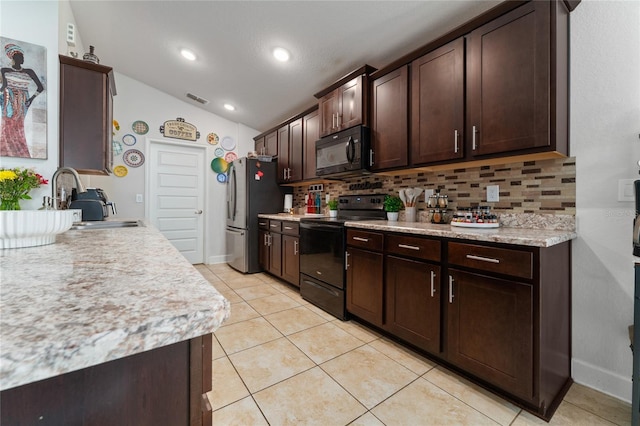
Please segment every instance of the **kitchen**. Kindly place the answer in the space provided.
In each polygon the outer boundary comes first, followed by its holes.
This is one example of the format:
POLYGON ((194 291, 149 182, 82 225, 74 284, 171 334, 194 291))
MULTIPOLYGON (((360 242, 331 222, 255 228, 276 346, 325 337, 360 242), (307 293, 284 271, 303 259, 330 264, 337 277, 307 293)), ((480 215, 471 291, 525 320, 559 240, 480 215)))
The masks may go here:
MULTIPOLYGON (((633 216, 632 203, 617 202, 618 179, 633 179, 637 172, 637 129, 629 127, 637 121, 637 76, 638 62, 637 29, 632 18, 638 16, 637 4, 630 2, 609 3, 583 2, 571 15, 571 155, 576 158, 576 202, 575 213, 578 220, 578 239, 573 242, 573 375, 574 380, 626 401, 630 401, 630 384, 631 356, 626 328, 631 322, 632 279, 629 229, 633 216), (627 44, 617 44, 622 30, 626 33, 627 44)), ((50 64, 57 64, 57 54, 67 50, 62 35, 71 10, 49 3, 38 5, 2 2, 2 27, 11 37, 47 46, 50 64)), ((116 74, 119 95, 114 99, 116 112, 121 122, 133 122, 148 103, 175 105, 175 100, 125 75, 116 74)), ((203 129, 213 119, 220 134, 233 134, 241 145, 237 152, 251 152, 252 137, 260 133, 243 125, 224 120, 189 105, 182 105, 151 113, 146 122, 161 123, 180 112, 203 129)), ((132 184, 118 189, 116 179, 99 183, 119 204, 120 216, 145 217, 144 205, 133 202, 136 193, 144 193, 143 169, 130 169, 132 184)), ((206 242, 207 264, 223 263, 225 250, 220 238, 211 238, 206 242)), ((213 195, 207 208, 212 212, 209 222, 211 229, 223 222, 223 213, 215 213, 215 199, 224 199, 224 193, 219 186, 213 186, 213 195)), ((50 145, 49 159, 38 163, 37 168, 44 176, 52 176, 56 165, 55 144, 50 145)), ((57 119, 49 118, 49 140, 57 140, 57 119)), ((21 165, 32 167, 33 161, 8 160, 3 157, 3 166, 21 165)), ((55 93, 49 92, 50 112, 58 110, 55 93)), ((57 82, 57 71, 50 65, 48 81, 57 82)), ((29 208, 39 208, 40 202, 35 200, 29 208)))

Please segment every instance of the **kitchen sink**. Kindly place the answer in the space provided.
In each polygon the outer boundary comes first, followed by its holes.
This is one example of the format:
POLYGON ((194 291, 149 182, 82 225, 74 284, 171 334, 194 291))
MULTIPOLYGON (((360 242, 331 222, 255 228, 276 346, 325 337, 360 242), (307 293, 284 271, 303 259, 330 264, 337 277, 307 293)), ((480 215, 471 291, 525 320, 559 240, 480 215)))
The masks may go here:
POLYGON ((140 220, 109 220, 105 221, 88 221, 74 222, 70 229, 73 230, 80 230, 103 229, 123 228, 128 227, 142 227, 146 225, 140 220))

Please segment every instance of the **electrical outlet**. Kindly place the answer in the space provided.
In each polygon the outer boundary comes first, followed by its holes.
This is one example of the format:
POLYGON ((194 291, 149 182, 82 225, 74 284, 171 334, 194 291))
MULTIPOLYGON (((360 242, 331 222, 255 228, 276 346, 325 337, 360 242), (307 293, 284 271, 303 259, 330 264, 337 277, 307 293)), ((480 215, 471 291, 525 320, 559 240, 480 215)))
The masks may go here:
POLYGON ((328 203, 330 200, 331 199, 330 194, 327 193, 325 196, 326 203, 328 203))
POLYGON ((635 200, 633 183, 634 185, 634 179, 620 179, 618 182, 618 202, 632 202, 635 200))
POLYGON ((76 37, 75 36, 75 25, 72 23, 67 23, 66 42, 68 46, 75 46, 76 37))
POLYGON ((486 188, 487 202, 498 202, 499 200, 499 185, 488 185, 486 188))
POLYGON ((143 201, 143 194, 136 194, 136 203, 142 203, 143 201))

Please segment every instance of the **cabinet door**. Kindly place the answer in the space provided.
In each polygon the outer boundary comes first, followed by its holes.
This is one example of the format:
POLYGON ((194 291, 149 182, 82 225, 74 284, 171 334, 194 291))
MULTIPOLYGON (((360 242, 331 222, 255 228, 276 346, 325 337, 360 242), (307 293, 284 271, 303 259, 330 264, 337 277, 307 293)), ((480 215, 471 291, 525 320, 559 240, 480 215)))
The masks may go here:
POLYGON ((460 38, 412 62, 411 68, 412 78, 411 92, 412 112, 411 124, 412 134, 412 157, 411 161, 413 165, 449 160, 463 157, 464 100, 464 40, 460 38))
POLYGON ((299 287, 300 266, 299 261, 299 238, 294 236, 286 235, 282 235, 282 278, 290 283, 299 287))
POLYGON ((468 36, 467 53, 467 141, 471 140, 471 155, 475 156, 550 146, 549 121, 550 109, 549 105, 550 77, 550 3, 533 1, 475 30, 468 36))
POLYGON ((268 271, 269 269, 270 261, 269 238, 270 235, 268 231, 263 230, 259 230, 259 265, 263 270, 268 271))
POLYGON ((255 151, 259 154, 266 154, 266 151, 265 138, 263 135, 262 137, 254 139, 255 141, 255 151))
POLYGON ((386 260, 385 291, 386 309, 385 328, 402 339, 434 354, 438 354, 441 350, 440 341, 440 304, 441 296, 440 279, 440 267, 435 265, 387 255, 386 260))
POLYGON ((449 270, 448 295, 448 357, 449 361, 474 375, 498 386, 508 392, 529 400, 533 397, 533 295, 532 285, 453 270, 449 270))
POLYGON ((106 175, 111 172, 112 158, 112 98, 113 94, 111 89, 113 76, 112 68, 60 56, 60 109, 59 148, 60 156, 59 165, 74 168, 80 173, 106 175))
POLYGON ((278 130, 272 132, 265 136, 265 155, 278 156, 278 130))
POLYGON ((320 137, 325 136, 335 132, 338 130, 337 121, 338 123, 339 99, 339 90, 335 90, 330 93, 322 97, 319 101, 320 123, 320 137))
POLYGON ((281 278, 282 274, 282 234, 270 233, 269 236, 269 272, 281 278))
POLYGON ((294 121, 289 124, 289 146, 288 181, 291 182, 302 180, 303 166, 303 120, 301 118, 294 121))
POLYGON ((277 130, 278 150, 277 166, 278 172, 278 179, 280 182, 284 182, 288 181, 289 152, 289 151, 289 124, 283 126, 277 130))
POLYGON ((316 177, 316 142, 319 138, 319 111, 317 110, 308 114, 303 117, 303 152, 304 156, 303 165, 303 179, 311 179, 316 177))
POLYGON ((362 77, 360 76, 349 81, 339 88, 338 123, 339 130, 346 129, 362 123, 363 114, 362 107, 362 77))
POLYGON ((347 290, 347 311, 358 317, 375 325, 381 326, 383 322, 383 254, 371 252, 349 247, 347 253, 347 290))
POLYGON ((395 167, 407 166, 408 162, 408 67, 404 66, 373 81, 372 108, 372 136, 371 145, 373 153, 373 159, 372 170, 378 170, 395 167))

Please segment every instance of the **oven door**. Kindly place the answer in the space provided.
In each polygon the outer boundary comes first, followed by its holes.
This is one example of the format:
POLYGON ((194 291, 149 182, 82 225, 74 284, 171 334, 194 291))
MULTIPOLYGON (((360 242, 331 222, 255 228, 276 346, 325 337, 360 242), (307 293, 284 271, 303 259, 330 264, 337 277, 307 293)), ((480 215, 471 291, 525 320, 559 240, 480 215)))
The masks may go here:
POLYGON ((342 223, 331 224, 322 222, 300 221, 300 272, 308 276, 324 282, 340 289, 344 289, 344 270, 345 246, 344 242, 345 236, 344 227, 342 223))

